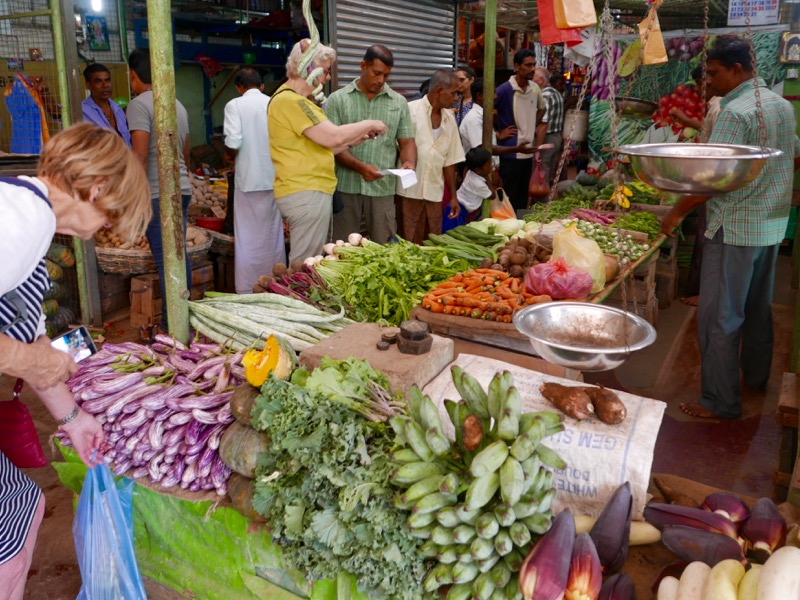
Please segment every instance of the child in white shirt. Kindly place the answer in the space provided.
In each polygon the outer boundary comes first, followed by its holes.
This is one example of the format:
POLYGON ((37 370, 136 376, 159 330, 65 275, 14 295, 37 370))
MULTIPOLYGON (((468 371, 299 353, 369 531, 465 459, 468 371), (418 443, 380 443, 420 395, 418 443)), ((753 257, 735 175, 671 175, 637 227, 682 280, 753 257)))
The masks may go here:
MULTIPOLYGON (((491 183, 489 176, 492 170, 492 154, 483 147, 476 147, 468 151, 466 155, 466 162, 467 172, 461 185, 457 191, 457 198, 466 213, 477 213, 481 208, 483 201, 494 199, 496 195, 495 186, 491 183)), ((468 215, 467 221, 472 221, 476 216, 468 215)))

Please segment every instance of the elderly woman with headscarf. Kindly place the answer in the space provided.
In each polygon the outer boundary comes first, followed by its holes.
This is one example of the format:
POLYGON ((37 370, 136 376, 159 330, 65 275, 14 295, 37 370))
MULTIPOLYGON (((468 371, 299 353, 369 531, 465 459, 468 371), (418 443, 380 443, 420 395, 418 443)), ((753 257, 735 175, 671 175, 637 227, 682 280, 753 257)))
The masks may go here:
POLYGON ((330 122, 321 108, 310 99, 330 78, 330 72, 337 53, 331 48, 318 43, 315 48, 307 38, 294 45, 286 65, 288 80, 273 95, 267 108, 271 156, 275 167, 274 195, 277 206, 289 225, 291 234, 289 262, 320 254, 329 237, 332 217, 332 197, 336 184, 334 155, 338 152, 386 133, 386 125, 377 119, 337 126, 330 122), (313 53, 307 67, 302 70, 303 54, 307 51, 313 53))

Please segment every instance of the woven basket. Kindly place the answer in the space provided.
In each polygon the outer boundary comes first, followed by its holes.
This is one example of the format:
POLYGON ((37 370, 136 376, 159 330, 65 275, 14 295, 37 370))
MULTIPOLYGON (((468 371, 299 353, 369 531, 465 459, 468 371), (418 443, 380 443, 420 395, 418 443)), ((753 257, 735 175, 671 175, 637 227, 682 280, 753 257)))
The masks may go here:
POLYGON ((221 233, 216 231, 208 230, 207 232, 211 237, 211 252, 225 256, 235 256, 235 251, 234 236, 221 233))
MULTIPOLYGON (((150 250, 127 250, 112 248, 96 247, 95 249, 98 267, 102 272, 126 275, 134 275, 157 272, 156 265, 150 250)), ((207 255, 212 243, 211 237, 203 244, 189 248, 188 254, 191 265, 196 266, 207 259, 207 255)))

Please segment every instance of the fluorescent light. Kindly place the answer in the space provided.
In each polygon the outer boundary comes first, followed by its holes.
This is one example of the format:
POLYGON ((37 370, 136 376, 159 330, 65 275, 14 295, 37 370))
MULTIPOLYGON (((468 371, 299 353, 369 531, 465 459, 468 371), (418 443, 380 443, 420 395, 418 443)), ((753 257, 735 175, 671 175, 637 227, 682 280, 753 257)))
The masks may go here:
POLYGON ((101 11, 103 7, 102 4, 102 0, 92 0, 91 3, 91 7, 93 11, 97 12, 101 11))

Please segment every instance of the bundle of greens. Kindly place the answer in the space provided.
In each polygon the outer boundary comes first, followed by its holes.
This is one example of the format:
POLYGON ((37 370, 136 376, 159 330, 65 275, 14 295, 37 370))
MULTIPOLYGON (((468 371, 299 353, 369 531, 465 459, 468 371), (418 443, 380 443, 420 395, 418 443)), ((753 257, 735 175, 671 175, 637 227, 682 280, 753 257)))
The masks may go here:
POLYGON ((450 258, 447 251, 440 247, 421 247, 403 240, 384 245, 367 242, 362 246, 345 246, 337 249, 337 260, 324 260, 316 267, 319 274, 330 288, 340 294, 347 304, 360 311, 366 322, 386 321, 397 326, 409 317, 411 309, 419 304, 425 294, 437 284, 448 279, 457 273, 468 270, 471 266, 467 260, 450 258))
POLYGON ((370 380, 387 386, 385 376, 371 369, 366 363, 350 359, 346 361, 328 361, 309 375, 304 369, 296 371, 292 382, 269 379, 264 385, 252 413, 253 427, 269 433, 270 449, 259 457, 253 506, 269 521, 273 537, 281 545, 288 565, 315 579, 334 579, 342 572, 352 573, 361 591, 371 598, 414 599, 425 597, 421 585, 427 569, 419 549, 421 542, 410 534, 403 514, 393 507, 393 492, 387 479, 395 465, 389 457, 393 441, 385 425, 367 420, 358 413, 368 403, 363 397, 370 380))

